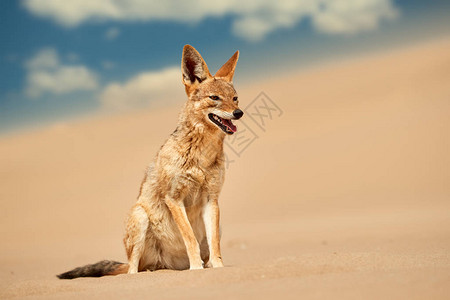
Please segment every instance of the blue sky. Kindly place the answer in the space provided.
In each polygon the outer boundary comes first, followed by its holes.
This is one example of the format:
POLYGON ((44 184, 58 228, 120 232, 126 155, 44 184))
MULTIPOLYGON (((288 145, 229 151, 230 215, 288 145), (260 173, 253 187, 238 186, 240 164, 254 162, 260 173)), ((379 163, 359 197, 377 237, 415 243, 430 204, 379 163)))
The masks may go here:
POLYGON ((241 54, 235 81, 242 83, 278 76, 284 72, 305 67, 447 36, 450 32, 450 1, 331 0, 277 1, 223 1, 218 4, 211 1, 190 2, 173 0, 166 1, 114 0, 30 0, 18 1, 0 1, 0 134, 19 129, 59 122, 65 119, 107 111, 119 111, 144 107, 166 101, 184 101, 179 70, 182 46, 189 43, 201 52, 213 72, 239 48, 241 54))

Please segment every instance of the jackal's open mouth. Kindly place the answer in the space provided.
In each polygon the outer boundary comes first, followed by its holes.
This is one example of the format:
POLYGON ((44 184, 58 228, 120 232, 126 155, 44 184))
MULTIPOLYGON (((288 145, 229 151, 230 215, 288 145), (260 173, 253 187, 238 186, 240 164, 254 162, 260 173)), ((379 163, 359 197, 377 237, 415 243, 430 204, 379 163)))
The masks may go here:
POLYGON ((235 125, 230 120, 222 118, 212 113, 209 113, 208 115, 209 119, 226 133, 230 135, 234 133, 237 129, 235 125))

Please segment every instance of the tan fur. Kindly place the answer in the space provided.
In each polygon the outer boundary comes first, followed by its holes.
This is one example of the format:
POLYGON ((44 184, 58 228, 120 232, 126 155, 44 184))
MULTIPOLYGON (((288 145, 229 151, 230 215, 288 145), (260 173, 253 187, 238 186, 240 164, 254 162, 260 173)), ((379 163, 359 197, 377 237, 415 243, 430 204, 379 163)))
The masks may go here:
POLYGON ((183 79, 188 99, 180 115, 176 129, 161 148, 146 173, 140 189, 139 197, 128 218, 124 242, 128 258, 128 273, 164 268, 173 269, 201 269, 208 260, 211 267, 223 267, 220 246, 219 211, 218 199, 224 180, 225 171, 224 164, 223 142, 226 134, 208 118, 208 113, 213 113, 225 119, 235 119, 232 112, 238 109, 237 95, 232 83, 232 79, 238 58, 237 51, 213 77, 209 72, 208 67, 200 55, 192 46, 186 45, 183 50, 182 69, 183 79), (212 95, 221 97, 219 101, 211 100, 212 95))
POLYGON ((128 264, 122 264, 117 267, 117 268, 110 272, 104 275, 111 276, 113 276, 121 274, 126 274, 128 272, 129 266, 128 264))

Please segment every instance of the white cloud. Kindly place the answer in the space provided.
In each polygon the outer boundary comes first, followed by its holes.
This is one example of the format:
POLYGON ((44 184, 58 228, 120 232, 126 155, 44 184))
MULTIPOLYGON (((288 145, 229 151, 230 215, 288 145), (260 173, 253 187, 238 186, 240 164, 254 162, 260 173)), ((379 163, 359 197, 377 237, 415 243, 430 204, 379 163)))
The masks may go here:
POLYGON ((97 75, 86 67, 81 65, 65 65, 60 62, 59 56, 56 50, 52 48, 47 48, 41 50, 32 58, 25 63, 25 67, 27 71, 25 92, 28 97, 35 98, 40 97, 43 93, 62 94, 78 91, 94 90, 98 88, 98 80, 97 75))
POLYGON ((381 18, 392 19, 397 18, 398 12, 389 0, 380 1, 382 0, 342 0, 336 1, 328 1, 326 8, 321 10, 314 16, 313 21, 314 26, 320 31, 333 34, 334 33, 354 34, 360 31, 372 30, 377 28, 381 18))
POLYGON ((56 68, 59 64, 59 58, 57 53, 55 49, 51 48, 47 48, 40 50, 36 55, 25 63, 26 68, 30 70, 42 69, 51 68, 56 68))
POLYGON ((180 67, 170 67, 159 71, 145 72, 139 74, 124 83, 115 82, 106 86, 100 95, 100 100, 104 107, 111 110, 124 110, 145 107, 155 102, 168 101, 183 99, 184 95, 184 88, 181 82, 181 74, 180 67))
POLYGON ((393 0, 305 0, 301 1, 289 0, 248 0, 208 1, 210 0, 193 1, 168 0, 164 1, 126 0, 69 0, 65 1, 55 0, 25 0, 23 3, 28 10, 36 15, 49 18, 64 26, 73 27, 86 22, 111 20, 120 21, 140 21, 165 20, 188 23, 200 21, 208 17, 222 17, 227 15, 232 16, 232 29, 234 34, 242 38, 252 41, 260 40, 270 33, 281 28, 289 28, 294 26, 304 19, 310 19, 314 28, 320 32, 331 34, 350 34, 362 31, 376 29, 382 19, 394 19, 398 14, 398 10, 395 6, 393 0))
POLYGON ((105 38, 108 40, 113 40, 117 38, 120 34, 120 30, 118 28, 114 27, 113 27, 109 29, 108 29, 105 34, 105 38))

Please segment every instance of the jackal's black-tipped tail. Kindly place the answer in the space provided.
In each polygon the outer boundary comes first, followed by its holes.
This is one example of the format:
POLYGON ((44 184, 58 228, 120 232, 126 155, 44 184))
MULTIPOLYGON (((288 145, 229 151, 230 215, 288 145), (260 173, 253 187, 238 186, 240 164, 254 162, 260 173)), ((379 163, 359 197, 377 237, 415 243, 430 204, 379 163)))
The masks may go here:
POLYGON ((123 274, 127 273, 128 269, 128 264, 126 264, 114 261, 103 260, 94 264, 91 264, 76 268, 70 271, 69 271, 56 276, 60 279, 73 279, 79 277, 99 277, 109 275, 114 275, 123 274))

